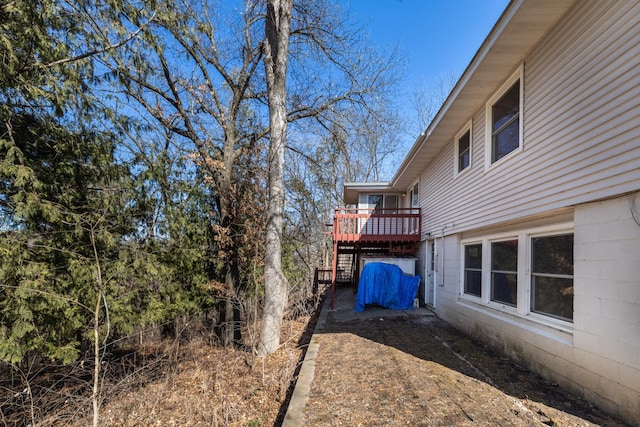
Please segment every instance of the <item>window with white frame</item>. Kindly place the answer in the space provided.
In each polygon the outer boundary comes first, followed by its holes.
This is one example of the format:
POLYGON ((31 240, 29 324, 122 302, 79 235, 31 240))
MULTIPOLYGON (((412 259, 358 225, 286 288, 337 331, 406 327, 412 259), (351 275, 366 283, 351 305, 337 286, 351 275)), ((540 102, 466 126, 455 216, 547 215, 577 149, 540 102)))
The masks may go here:
POLYGON ((496 309, 505 310, 522 315, 536 315, 540 319, 546 318, 555 321, 572 322, 574 293, 573 284, 573 233, 567 230, 565 225, 550 227, 546 233, 529 234, 534 230, 523 230, 512 237, 496 235, 462 243, 462 260, 461 294, 463 298, 472 297, 475 302, 496 309), (483 263, 483 253, 488 259, 483 263))
POLYGON ((506 156, 522 147, 522 108, 523 104, 522 95, 522 66, 518 71, 507 80, 494 97, 490 99, 486 106, 487 126, 487 133, 486 137, 487 143, 487 164, 490 165, 498 161, 506 156))
POLYGON ((573 284, 573 269, 574 265, 573 252, 573 234, 536 237, 531 238, 531 251, 532 255, 531 266, 531 311, 555 317, 568 321, 573 321, 573 299, 574 295, 573 284))
POLYGON ((410 198, 411 208, 419 208, 419 184, 420 183, 416 182, 410 191, 410 198))
MULTIPOLYGON (((410 207, 412 208, 411 213, 416 214, 418 213, 419 203, 419 182, 416 182, 409 192, 410 198, 410 207)), ((418 218, 411 218, 409 222, 409 233, 416 233, 419 231, 419 227, 420 219, 418 218)))
POLYGON ((518 239, 502 241, 491 242, 491 300, 509 305, 516 306, 517 296, 517 276, 518 254, 518 239))
POLYGON ((384 204, 385 212, 388 213, 397 213, 397 211, 399 204, 398 195, 386 195, 384 198, 384 204))
POLYGON ((469 122, 455 138, 455 170, 456 174, 466 170, 470 166, 471 162, 471 122, 469 122))
POLYGON ((464 286, 464 293, 470 295, 481 297, 482 295, 481 288, 482 290, 482 243, 477 244, 469 244, 464 246, 464 276, 463 280, 464 286))

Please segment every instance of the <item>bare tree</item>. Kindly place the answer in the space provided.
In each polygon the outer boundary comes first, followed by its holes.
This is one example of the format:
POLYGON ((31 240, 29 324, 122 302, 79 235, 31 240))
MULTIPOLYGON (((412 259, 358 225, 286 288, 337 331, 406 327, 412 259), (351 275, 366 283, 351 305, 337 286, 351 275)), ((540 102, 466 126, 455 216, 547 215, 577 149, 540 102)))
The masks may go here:
POLYGON ((279 346, 280 332, 285 305, 287 301, 287 280, 282 271, 282 239, 284 208, 285 182, 284 164, 287 128, 287 88, 286 83, 287 77, 288 55, 293 5, 293 0, 268 0, 265 26, 264 63, 267 85, 270 125, 269 174, 269 194, 265 262, 265 298, 262 330, 258 347, 259 354, 264 355, 274 352, 279 346))
MULTIPOLYGON (((228 21, 209 1, 195 2, 176 0, 159 3, 155 10, 125 8, 115 29, 137 24, 153 13, 154 19, 140 41, 105 57, 104 63, 112 72, 127 98, 133 100, 168 133, 175 136, 174 141, 193 153, 190 157, 210 185, 212 198, 211 220, 222 268, 223 306, 224 343, 228 345, 240 341, 239 326, 239 305, 236 300, 242 266, 241 254, 242 246, 254 237, 246 226, 252 207, 247 205, 247 193, 253 187, 244 181, 253 175, 247 171, 261 165, 244 163, 240 159, 251 157, 254 151, 261 149, 257 143, 267 134, 268 127, 254 111, 260 107, 265 94, 257 70, 262 58, 262 35, 258 33, 262 15, 256 2, 247 2, 244 13, 228 21), (225 25, 241 29, 234 32, 225 25)), ((110 28, 103 22, 93 22, 94 28, 107 40, 112 37, 104 28, 110 28)))
POLYGON ((440 108, 446 100, 451 90, 454 86, 458 78, 457 74, 452 71, 446 74, 442 74, 430 81, 426 81, 421 84, 412 95, 411 102, 413 108, 416 114, 417 120, 415 124, 414 134, 422 132, 428 127, 431 121, 435 116, 440 108))
MULTIPOLYGON (((355 112, 376 116, 375 101, 397 76, 389 72, 398 64, 394 51, 387 58, 381 58, 346 17, 337 4, 326 0, 316 0, 268 4, 262 0, 246 0, 241 13, 226 4, 214 4, 212 0, 168 0, 157 4, 156 9, 136 8, 134 1, 117 16, 118 25, 94 22, 96 32, 104 34, 105 43, 114 37, 107 31, 149 24, 141 36, 118 51, 105 55, 105 63, 127 96, 113 101, 123 103, 132 100, 178 141, 192 146, 194 163, 207 178, 215 201, 213 223, 228 300, 225 323, 233 326, 225 335, 227 344, 237 339, 237 304, 232 303, 242 279, 243 263, 240 254, 243 244, 256 240, 256 231, 263 232, 269 243, 262 247, 265 255, 265 287, 276 283, 278 303, 267 297, 265 311, 280 319, 287 298, 286 281, 280 267, 280 252, 277 242, 281 234, 284 197, 283 167, 287 129, 295 129, 298 137, 304 139, 344 127, 344 117, 355 112), (267 160, 249 163, 247 154, 254 152, 268 135, 270 142, 268 180, 270 212, 266 228, 248 227, 246 207, 247 175, 258 176, 252 170, 266 168, 267 160), (281 36, 280 19, 288 20, 286 35, 281 36), (264 61, 264 71, 259 65, 264 61)), ((260 352, 271 352, 275 346, 261 345, 260 352)), ((279 337, 278 320, 270 328, 279 337)), ((254 202, 266 205, 266 201, 254 196, 254 202)))

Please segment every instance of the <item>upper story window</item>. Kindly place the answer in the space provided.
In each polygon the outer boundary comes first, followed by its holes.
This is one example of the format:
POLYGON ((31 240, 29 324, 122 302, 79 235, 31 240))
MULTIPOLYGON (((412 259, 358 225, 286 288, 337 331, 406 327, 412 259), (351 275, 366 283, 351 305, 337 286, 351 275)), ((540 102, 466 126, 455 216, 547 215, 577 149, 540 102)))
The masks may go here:
POLYGON ((469 122, 455 138, 455 174, 459 173, 467 169, 471 163, 471 122, 469 122))
MULTIPOLYGON (((416 182, 409 192, 410 198, 409 202, 412 209, 410 213, 414 214, 418 213, 419 203, 419 184, 420 183, 416 182)), ((414 233, 419 231, 419 226, 420 222, 419 218, 411 218, 408 224, 409 228, 409 232, 414 233)))
POLYGON ((381 209, 383 206, 383 196, 381 195, 368 195, 367 203, 369 208, 377 209, 381 209))
POLYGON ((522 147, 522 66, 501 88, 491 100, 486 104, 487 124, 487 163, 490 165, 498 161, 506 156, 522 147))
POLYGON ((410 192, 410 196, 411 208, 418 208, 419 206, 419 183, 415 183, 415 185, 411 188, 410 192))

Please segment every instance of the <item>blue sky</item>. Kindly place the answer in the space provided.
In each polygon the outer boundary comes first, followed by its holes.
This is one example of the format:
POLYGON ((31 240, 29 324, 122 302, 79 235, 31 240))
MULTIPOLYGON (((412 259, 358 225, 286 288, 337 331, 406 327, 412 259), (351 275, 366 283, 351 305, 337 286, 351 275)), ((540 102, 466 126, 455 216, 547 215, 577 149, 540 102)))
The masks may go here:
POLYGON ((392 46, 397 44, 410 61, 407 78, 411 82, 419 81, 425 77, 454 72, 461 74, 507 5, 509 0, 346 0, 350 7, 351 15, 367 29, 373 42, 382 46, 392 46))
MULTIPOLYGON (((411 107, 411 92, 417 87, 428 87, 448 78, 453 74, 457 79, 465 69, 484 40, 508 4, 509 0, 344 0, 346 9, 350 10, 351 17, 362 25, 369 34, 370 40, 383 49, 398 46, 402 54, 408 62, 401 90, 400 108, 405 109, 405 115, 417 114, 411 107)), ((403 142, 407 149, 415 140, 417 134, 407 136, 403 142)))

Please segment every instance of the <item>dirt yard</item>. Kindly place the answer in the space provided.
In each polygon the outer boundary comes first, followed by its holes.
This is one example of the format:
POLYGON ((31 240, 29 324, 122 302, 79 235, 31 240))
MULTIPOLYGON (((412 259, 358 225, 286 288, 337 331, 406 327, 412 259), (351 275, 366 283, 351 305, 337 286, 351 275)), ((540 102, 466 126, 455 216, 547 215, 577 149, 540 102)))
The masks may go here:
POLYGON ((620 426, 625 425, 607 416, 584 401, 514 363, 477 342, 473 341, 436 317, 380 317, 333 323, 330 312, 326 325, 315 339, 319 345, 311 391, 304 412, 304 425, 315 426, 461 426, 469 425, 525 426, 540 425, 569 426, 620 426))

